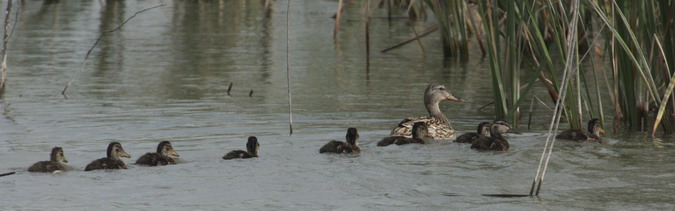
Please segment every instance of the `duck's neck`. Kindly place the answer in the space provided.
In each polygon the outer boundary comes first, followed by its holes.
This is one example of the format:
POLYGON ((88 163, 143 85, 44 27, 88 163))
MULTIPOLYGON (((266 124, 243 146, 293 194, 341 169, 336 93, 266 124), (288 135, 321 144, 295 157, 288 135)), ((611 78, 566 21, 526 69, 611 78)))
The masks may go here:
POLYGON ((440 121, 445 124, 448 124, 448 120, 446 116, 442 113, 439 107, 439 102, 437 101, 433 102, 427 99, 425 99, 425 104, 428 112, 430 116, 431 117, 435 119, 440 121))
POLYGON ((109 158, 115 160, 120 160, 120 157, 118 153, 114 152, 112 152, 109 158))

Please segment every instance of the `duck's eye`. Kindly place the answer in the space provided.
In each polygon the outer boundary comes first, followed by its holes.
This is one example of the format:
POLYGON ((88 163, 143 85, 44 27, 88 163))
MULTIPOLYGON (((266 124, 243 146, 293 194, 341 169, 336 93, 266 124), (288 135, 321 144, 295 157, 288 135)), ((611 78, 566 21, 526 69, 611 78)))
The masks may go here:
POLYGON ((446 90, 446 88, 444 87, 440 87, 439 90, 446 90))

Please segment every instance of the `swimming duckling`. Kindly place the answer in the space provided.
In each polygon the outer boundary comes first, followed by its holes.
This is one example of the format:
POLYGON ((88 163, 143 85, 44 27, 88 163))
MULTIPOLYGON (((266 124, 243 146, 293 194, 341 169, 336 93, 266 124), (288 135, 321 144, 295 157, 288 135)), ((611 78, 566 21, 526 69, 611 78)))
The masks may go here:
POLYGON ((493 124, 489 122, 482 122, 478 125, 477 132, 471 132, 465 133, 456 138, 453 142, 460 143, 472 143, 477 139, 481 137, 481 135, 490 137, 490 126, 493 124))
MULTIPOLYGON (((505 129, 502 127, 506 125, 499 123, 493 123, 490 129, 490 137, 482 136, 473 142, 471 148, 473 149, 491 151, 509 151, 510 146, 507 140, 501 136, 502 131, 505 129)), ((509 125, 505 132, 518 133, 512 129, 509 125)))
POLYGON ((45 172, 64 171, 69 168, 63 164, 68 162, 67 158, 65 157, 63 149, 60 147, 54 147, 52 150, 49 161, 43 161, 37 162, 29 167, 28 170, 30 172, 45 172))
POLYGON ((169 141, 161 141, 158 145, 156 153, 149 152, 142 156, 137 160, 135 164, 152 166, 165 165, 171 165, 176 164, 176 160, 169 156, 180 157, 177 153, 173 148, 169 141))
POLYGON ((125 163, 119 157, 125 157, 130 158, 131 156, 125 152, 120 143, 116 142, 109 143, 107 150, 107 157, 98 159, 93 161, 86 166, 85 171, 88 171, 100 169, 127 169, 125 163))
POLYGON ((378 141, 377 146, 387 146, 392 144, 401 145, 414 143, 425 144, 423 138, 428 132, 428 130, 426 126, 423 122, 417 122, 413 125, 412 138, 408 138, 404 136, 393 136, 387 137, 383 139, 379 142, 378 141))
POLYGON ((410 117, 403 120, 398 124, 398 126, 391 131, 390 136, 402 136, 411 137, 413 124, 417 122, 424 122, 428 130, 426 137, 436 140, 453 140, 457 137, 455 131, 450 124, 447 117, 442 113, 439 107, 439 102, 445 100, 459 102, 463 102, 465 101, 454 96, 449 92, 443 84, 430 84, 426 89, 424 95, 424 103, 429 115, 428 117, 410 117))
POLYGON ((226 154, 223 158, 223 159, 227 160, 239 158, 247 158, 258 157, 259 144, 257 138, 254 136, 250 136, 246 145, 247 149, 247 151, 239 150, 234 150, 226 154))
POLYGON ((357 129, 353 128, 349 128, 346 135, 346 142, 338 141, 334 140, 327 143, 327 144, 320 148, 320 153, 359 153, 360 149, 358 145, 359 133, 358 135, 357 129))
POLYGON ((570 129, 563 131, 555 137, 558 139, 578 141, 579 142, 585 141, 602 143, 606 143, 600 136, 600 134, 604 134, 605 132, 600 125, 600 119, 594 118, 588 122, 587 132, 577 129, 570 129))
POLYGON ((477 133, 466 133, 457 138, 454 142, 461 143, 472 143, 476 140, 482 136, 490 137, 490 128, 495 125, 499 127, 499 134, 510 133, 514 133, 519 134, 521 133, 512 129, 511 125, 504 121, 499 120, 495 120, 495 121, 491 123, 487 122, 481 122, 478 127, 477 133))

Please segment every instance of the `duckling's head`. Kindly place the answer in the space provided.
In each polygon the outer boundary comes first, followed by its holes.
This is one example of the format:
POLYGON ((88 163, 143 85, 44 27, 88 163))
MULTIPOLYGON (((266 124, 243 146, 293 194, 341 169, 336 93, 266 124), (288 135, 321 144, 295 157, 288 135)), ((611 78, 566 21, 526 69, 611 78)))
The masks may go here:
POLYGON ((424 122, 416 122, 413 124, 412 131, 412 137, 420 139, 426 136, 428 136, 428 129, 424 122))
POLYGON ((593 119, 591 119, 588 123, 588 132, 597 135, 595 136, 599 136, 601 134, 605 134, 605 132, 601 127, 601 123, 599 119, 595 118, 593 119))
POLYGON ((68 161, 64 154, 64 152, 62 148, 60 147, 54 147, 52 150, 50 158, 50 161, 64 163, 68 163, 68 161))
POLYGON ((347 143, 354 146, 358 146, 358 143, 359 135, 356 128, 348 128, 347 134, 346 135, 346 139, 347 143))
POLYGON ((259 144, 257 138, 254 136, 250 136, 246 145, 247 149, 248 153, 255 157, 258 157, 259 144))
POLYGON ((498 120, 497 120, 492 123, 492 124, 498 126, 499 128, 499 133, 503 134, 504 133, 509 133, 522 134, 518 131, 514 130, 510 124, 504 121, 498 120))
POLYGON ((478 125, 477 130, 477 134, 490 137, 490 129, 492 124, 489 122, 482 122, 478 125))
POLYGON ((448 91, 444 85, 440 84, 433 83, 428 86, 425 91, 424 101, 428 104, 430 103, 434 103, 439 102, 443 100, 446 100, 458 102, 463 102, 465 101, 454 96, 448 91))
POLYGON ((115 159, 119 159, 119 157, 125 157, 130 158, 131 156, 125 152, 120 143, 116 142, 111 142, 113 143, 110 143, 107 149, 107 157, 110 158, 115 159))
POLYGON ((158 144, 157 151, 158 154, 162 154, 166 156, 170 156, 179 157, 179 155, 175 151, 169 141, 163 141, 158 144))

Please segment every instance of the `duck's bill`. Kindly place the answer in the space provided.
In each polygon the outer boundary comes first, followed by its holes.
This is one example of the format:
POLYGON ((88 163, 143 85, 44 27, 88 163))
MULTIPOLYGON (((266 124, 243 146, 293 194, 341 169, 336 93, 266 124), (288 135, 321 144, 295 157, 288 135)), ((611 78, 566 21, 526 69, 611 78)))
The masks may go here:
POLYGON ((68 163, 68 159, 64 157, 63 156, 63 161, 64 163, 68 163))
POLYGON ((120 156, 122 157, 131 158, 131 156, 125 152, 120 152, 119 155, 120 156))
POLYGON ((601 129, 600 128, 599 134, 605 134, 605 130, 601 129))
POLYGON ((178 154, 174 151, 173 150, 169 152, 169 155, 172 156, 176 157, 180 157, 179 154, 178 154))
POLYGON ((458 102, 464 102, 464 100, 453 96, 448 96, 446 99, 446 100, 458 102))

